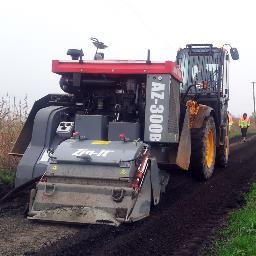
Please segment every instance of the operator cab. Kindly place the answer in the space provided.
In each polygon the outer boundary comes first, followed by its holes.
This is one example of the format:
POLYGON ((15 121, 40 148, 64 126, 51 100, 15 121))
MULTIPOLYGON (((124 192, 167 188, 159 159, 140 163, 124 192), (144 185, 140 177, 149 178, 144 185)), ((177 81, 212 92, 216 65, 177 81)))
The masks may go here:
MULTIPOLYGON (((186 47, 178 52, 176 60, 180 67, 183 76, 182 91, 185 92, 189 88, 188 94, 200 93, 201 97, 203 95, 224 97, 228 98, 228 75, 229 53, 224 47, 220 48, 215 47, 211 44, 188 44, 186 47)), ((239 59, 239 55, 237 49, 233 48, 229 45, 231 47, 230 52, 232 59, 236 60, 239 59)))

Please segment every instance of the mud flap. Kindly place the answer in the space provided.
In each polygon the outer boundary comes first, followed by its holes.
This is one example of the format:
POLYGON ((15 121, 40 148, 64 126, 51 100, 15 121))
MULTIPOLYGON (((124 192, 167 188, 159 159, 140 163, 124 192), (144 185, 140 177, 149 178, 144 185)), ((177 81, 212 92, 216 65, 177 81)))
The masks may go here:
POLYGON ((178 147, 178 151, 176 159, 176 164, 181 168, 185 170, 188 170, 190 164, 191 148, 191 135, 189 125, 189 111, 187 108, 185 116, 182 130, 180 138, 179 146, 178 147))

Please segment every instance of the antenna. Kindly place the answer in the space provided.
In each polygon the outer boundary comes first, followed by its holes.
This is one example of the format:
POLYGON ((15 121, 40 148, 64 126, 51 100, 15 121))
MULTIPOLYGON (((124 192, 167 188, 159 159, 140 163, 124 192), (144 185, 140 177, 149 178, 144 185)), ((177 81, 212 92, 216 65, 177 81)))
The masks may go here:
POLYGON ((151 64, 150 55, 150 49, 148 49, 147 53, 147 57, 146 64, 151 64))

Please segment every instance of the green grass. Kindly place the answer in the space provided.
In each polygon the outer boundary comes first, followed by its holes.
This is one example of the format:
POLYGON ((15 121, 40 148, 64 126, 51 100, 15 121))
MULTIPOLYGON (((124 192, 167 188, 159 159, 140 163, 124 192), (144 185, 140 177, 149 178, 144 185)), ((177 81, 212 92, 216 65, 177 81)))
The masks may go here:
POLYGON ((7 185, 12 184, 14 183, 15 177, 15 173, 14 171, 4 170, 0 170, 0 182, 1 182, 7 185))
POLYGON ((256 256, 256 184, 254 184, 250 193, 246 197, 246 205, 242 208, 233 212, 229 216, 229 222, 228 227, 221 231, 220 234, 221 239, 216 241, 213 249, 214 253, 213 255, 226 256, 256 256))
POLYGON ((239 131, 233 131, 231 130, 229 134, 229 137, 230 139, 236 137, 241 136, 241 132, 239 131))
MULTIPOLYGON (((232 131, 232 129, 229 134, 229 139, 237 137, 241 137, 241 133, 240 130, 236 130, 232 131)), ((247 135, 252 135, 256 134, 256 130, 254 129, 252 130, 248 130, 247 135)))

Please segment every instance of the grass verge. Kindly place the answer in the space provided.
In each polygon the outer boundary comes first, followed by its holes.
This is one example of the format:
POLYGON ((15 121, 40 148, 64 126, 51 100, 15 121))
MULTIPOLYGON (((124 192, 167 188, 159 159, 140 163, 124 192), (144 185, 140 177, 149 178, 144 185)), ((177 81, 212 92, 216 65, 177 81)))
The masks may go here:
MULTIPOLYGON (((229 134, 229 139, 239 137, 241 137, 241 132, 239 131, 231 131, 229 134)), ((247 134, 248 135, 255 135, 256 133, 256 129, 252 129, 254 130, 249 130, 247 134)))
POLYGON ((0 183, 2 183, 8 185, 13 184, 15 179, 15 171, 4 170, 0 170, 0 183))
POLYGON ((220 232, 220 239, 215 242, 213 250, 215 255, 224 256, 256 256, 256 184, 253 184, 251 192, 246 196, 246 203, 244 207, 231 213, 228 218, 229 222, 228 226, 220 232))

